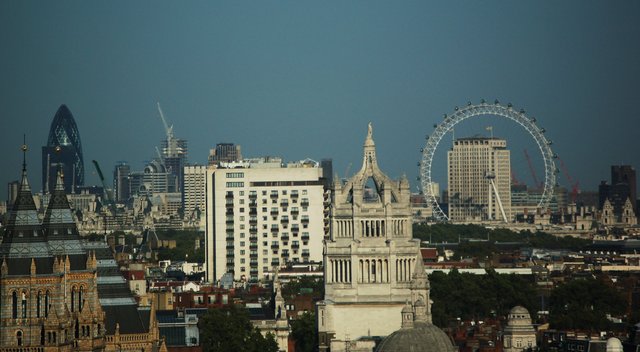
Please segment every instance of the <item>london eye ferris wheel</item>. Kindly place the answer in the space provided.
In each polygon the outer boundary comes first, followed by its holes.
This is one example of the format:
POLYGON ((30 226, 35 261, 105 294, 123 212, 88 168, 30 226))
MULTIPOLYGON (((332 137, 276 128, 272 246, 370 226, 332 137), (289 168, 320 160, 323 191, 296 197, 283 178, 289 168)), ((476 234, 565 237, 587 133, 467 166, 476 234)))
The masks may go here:
POLYGON ((545 137, 545 129, 536 125, 536 118, 528 117, 523 109, 517 110, 510 103, 505 106, 500 104, 497 100, 492 104, 488 103, 483 99, 478 105, 470 102, 462 108, 455 107, 454 112, 450 115, 445 114, 442 122, 434 125, 435 129, 426 139, 426 144, 422 151, 422 158, 420 164, 420 179, 421 187, 427 203, 431 206, 435 220, 440 222, 450 220, 439 205, 433 184, 432 173, 432 165, 435 153, 442 138, 458 124, 463 121, 471 118, 483 116, 495 116, 509 119, 520 125, 534 140, 539 150, 543 160, 545 173, 544 184, 541 198, 536 207, 543 209, 548 207, 553 195, 556 182, 557 168, 554 161, 556 157, 551 148, 552 142, 545 137))

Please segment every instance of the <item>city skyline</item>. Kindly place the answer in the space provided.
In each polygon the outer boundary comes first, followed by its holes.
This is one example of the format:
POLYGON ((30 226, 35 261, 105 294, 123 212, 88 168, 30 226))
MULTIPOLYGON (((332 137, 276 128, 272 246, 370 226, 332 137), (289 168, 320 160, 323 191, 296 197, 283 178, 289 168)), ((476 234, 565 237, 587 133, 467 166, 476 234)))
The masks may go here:
MULTIPOLYGON (((536 117, 581 188, 595 191, 600 180, 608 180, 611 164, 640 165, 640 155, 628 152, 635 128, 634 95, 640 76, 640 46, 635 39, 640 34, 639 3, 572 2, 477 3, 437 4, 422 2, 398 4, 353 2, 345 4, 281 3, 240 4, 230 3, 196 4, 188 8, 168 3, 123 4, 123 9, 101 4, 4 3, 0 4, 0 42, 8 54, 0 57, 0 75, 6 78, 0 88, 3 127, 0 133, 4 167, 0 173, 0 199, 6 199, 6 184, 20 177, 22 134, 26 132, 31 183, 38 186, 40 148, 46 143, 48 128, 58 106, 68 104, 82 136, 85 161, 96 159, 109 175, 118 160, 127 160, 134 170, 142 170, 144 160, 152 159, 164 132, 155 104, 160 102, 177 138, 189 141, 190 161, 205 165, 209 150, 222 141, 241 145, 246 156, 277 155, 289 160, 333 158, 335 171, 341 176, 356 156, 365 123, 372 120, 382 152, 377 158, 393 178, 407 173, 414 192, 424 138, 454 107, 481 100, 511 102, 536 117)), ((516 126, 502 121, 479 121, 457 128, 456 135, 467 136, 482 132, 487 124, 495 125, 496 134, 508 140, 509 145, 523 133, 516 126)), ((527 165, 517 160, 511 162, 521 178, 527 178, 527 165)), ((86 184, 100 184, 93 168, 86 169, 86 184)), ((448 144, 440 144, 438 154, 444 161, 448 144)), ((446 170, 441 166, 440 182, 445 189, 446 170)), ((512 155, 521 155, 523 148, 514 144, 512 155)), ((532 140, 525 144, 532 155, 536 152, 532 140)))

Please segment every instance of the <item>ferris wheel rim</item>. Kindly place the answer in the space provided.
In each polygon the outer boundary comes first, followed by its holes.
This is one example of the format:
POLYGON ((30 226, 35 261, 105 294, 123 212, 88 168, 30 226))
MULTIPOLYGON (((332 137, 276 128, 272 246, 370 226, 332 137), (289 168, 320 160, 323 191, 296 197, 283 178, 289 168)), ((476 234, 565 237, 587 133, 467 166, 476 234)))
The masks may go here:
POLYGON ((487 103, 483 100, 480 104, 474 104, 470 102, 462 108, 454 107, 454 113, 450 116, 445 113, 443 122, 434 125, 434 131, 426 137, 426 144, 422 151, 422 159, 420 163, 420 182, 424 197, 431 207, 433 212, 433 217, 438 221, 449 221, 449 217, 444 212, 438 202, 432 186, 433 182, 431 169, 435 152, 442 138, 454 127, 461 122, 470 118, 490 115, 510 119, 526 130, 536 143, 543 159, 545 171, 545 178, 542 196, 536 207, 546 209, 552 199, 556 182, 557 168, 554 161, 556 157, 551 148, 552 142, 545 137, 545 129, 536 125, 536 118, 528 117, 523 109, 519 110, 514 109, 510 102, 507 106, 502 105, 497 101, 493 104, 487 103))

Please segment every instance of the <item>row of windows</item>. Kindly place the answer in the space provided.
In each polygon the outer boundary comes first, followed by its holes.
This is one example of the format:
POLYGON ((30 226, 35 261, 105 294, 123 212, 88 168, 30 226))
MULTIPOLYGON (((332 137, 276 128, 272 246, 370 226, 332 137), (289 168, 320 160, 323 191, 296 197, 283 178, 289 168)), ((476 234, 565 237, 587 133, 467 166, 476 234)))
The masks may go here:
MULTIPOLYGON (((28 302, 28 297, 26 291, 21 292, 17 291, 13 291, 11 295, 12 319, 22 318, 27 318, 28 302)), ((50 295, 50 291, 48 290, 44 292, 38 291, 35 298, 36 304, 36 317, 48 317, 51 303, 50 295)), ((85 302, 84 295, 84 287, 82 286, 78 287, 74 286, 71 289, 71 304, 70 309, 72 312, 76 311, 81 311, 85 302)))
POLYGON ((227 179, 228 178, 244 178, 244 173, 242 172, 230 172, 226 174, 227 179))
MULTIPOLYGON (((299 195, 299 190, 290 190, 290 195, 295 197, 299 195)), ((271 196, 278 196, 279 192, 280 191, 276 190, 272 190, 270 193, 271 196)), ((304 189, 300 191, 302 195, 307 195, 308 193, 308 189, 304 189)), ((257 191, 250 191, 249 194, 251 196, 257 196, 257 191)), ((280 192, 283 196, 288 194, 288 190, 281 190, 280 192)), ((268 192, 267 190, 264 190, 260 192, 263 196, 267 196, 268 192)), ((239 196, 243 196, 245 195, 245 191, 239 191, 239 196)), ((228 190, 227 195, 229 196, 233 196, 233 192, 228 190)))
POLYGON ((244 187, 244 182, 226 182, 226 187, 229 188, 240 187, 244 187))

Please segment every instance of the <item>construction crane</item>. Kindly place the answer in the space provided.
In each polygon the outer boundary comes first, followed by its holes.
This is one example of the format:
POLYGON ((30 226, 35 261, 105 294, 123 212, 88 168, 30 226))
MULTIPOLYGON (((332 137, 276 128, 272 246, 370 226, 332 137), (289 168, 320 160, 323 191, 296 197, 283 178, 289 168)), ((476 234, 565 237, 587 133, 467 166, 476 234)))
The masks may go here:
POLYGON ((166 150, 163 150, 165 156, 175 156, 178 152, 178 146, 177 142, 174 137, 173 130, 173 125, 169 125, 164 115, 159 102, 157 104, 158 111, 164 127, 166 135, 166 141, 167 143, 166 150))
POLYGON ((349 178, 349 173, 351 169, 352 165, 352 162, 350 162, 346 168, 345 171, 344 178, 347 179, 349 178))
POLYGON ((108 206, 110 206, 114 205, 114 202, 113 197, 110 190, 107 188, 102 171, 97 161, 96 160, 92 160, 92 161, 100 179, 102 184, 105 196, 106 201, 108 206))
POLYGON ((558 156, 558 160, 560 161, 560 166, 565 177, 569 183, 571 187, 571 198, 573 203, 575 203, 577 198, 577 194, 579 193, 579 182, 578 180, 574 180, 569 173, 567 168, 563 160, 559 157, 558 156))
POLYGON ((516 173, 512 168, 511 173, 511 179, 512 185, 517 186, 521 185, 520 184, 520 182, 517 177, 516 173))
POLYGON ((524 152, 528 165, 530 171, 534 181, 534 187, 541 189, 543 188, 543 184, 539 182, 536 172, 531 159, 528 153, 527 149, 524 149, 524 152))
POLYGON ((158 111, 164 126, 167 137, 167 139, 172 138, 173 136, 173 125, 169 126, 166 120, 162 110, 159 101, 157 104, 158 111))

